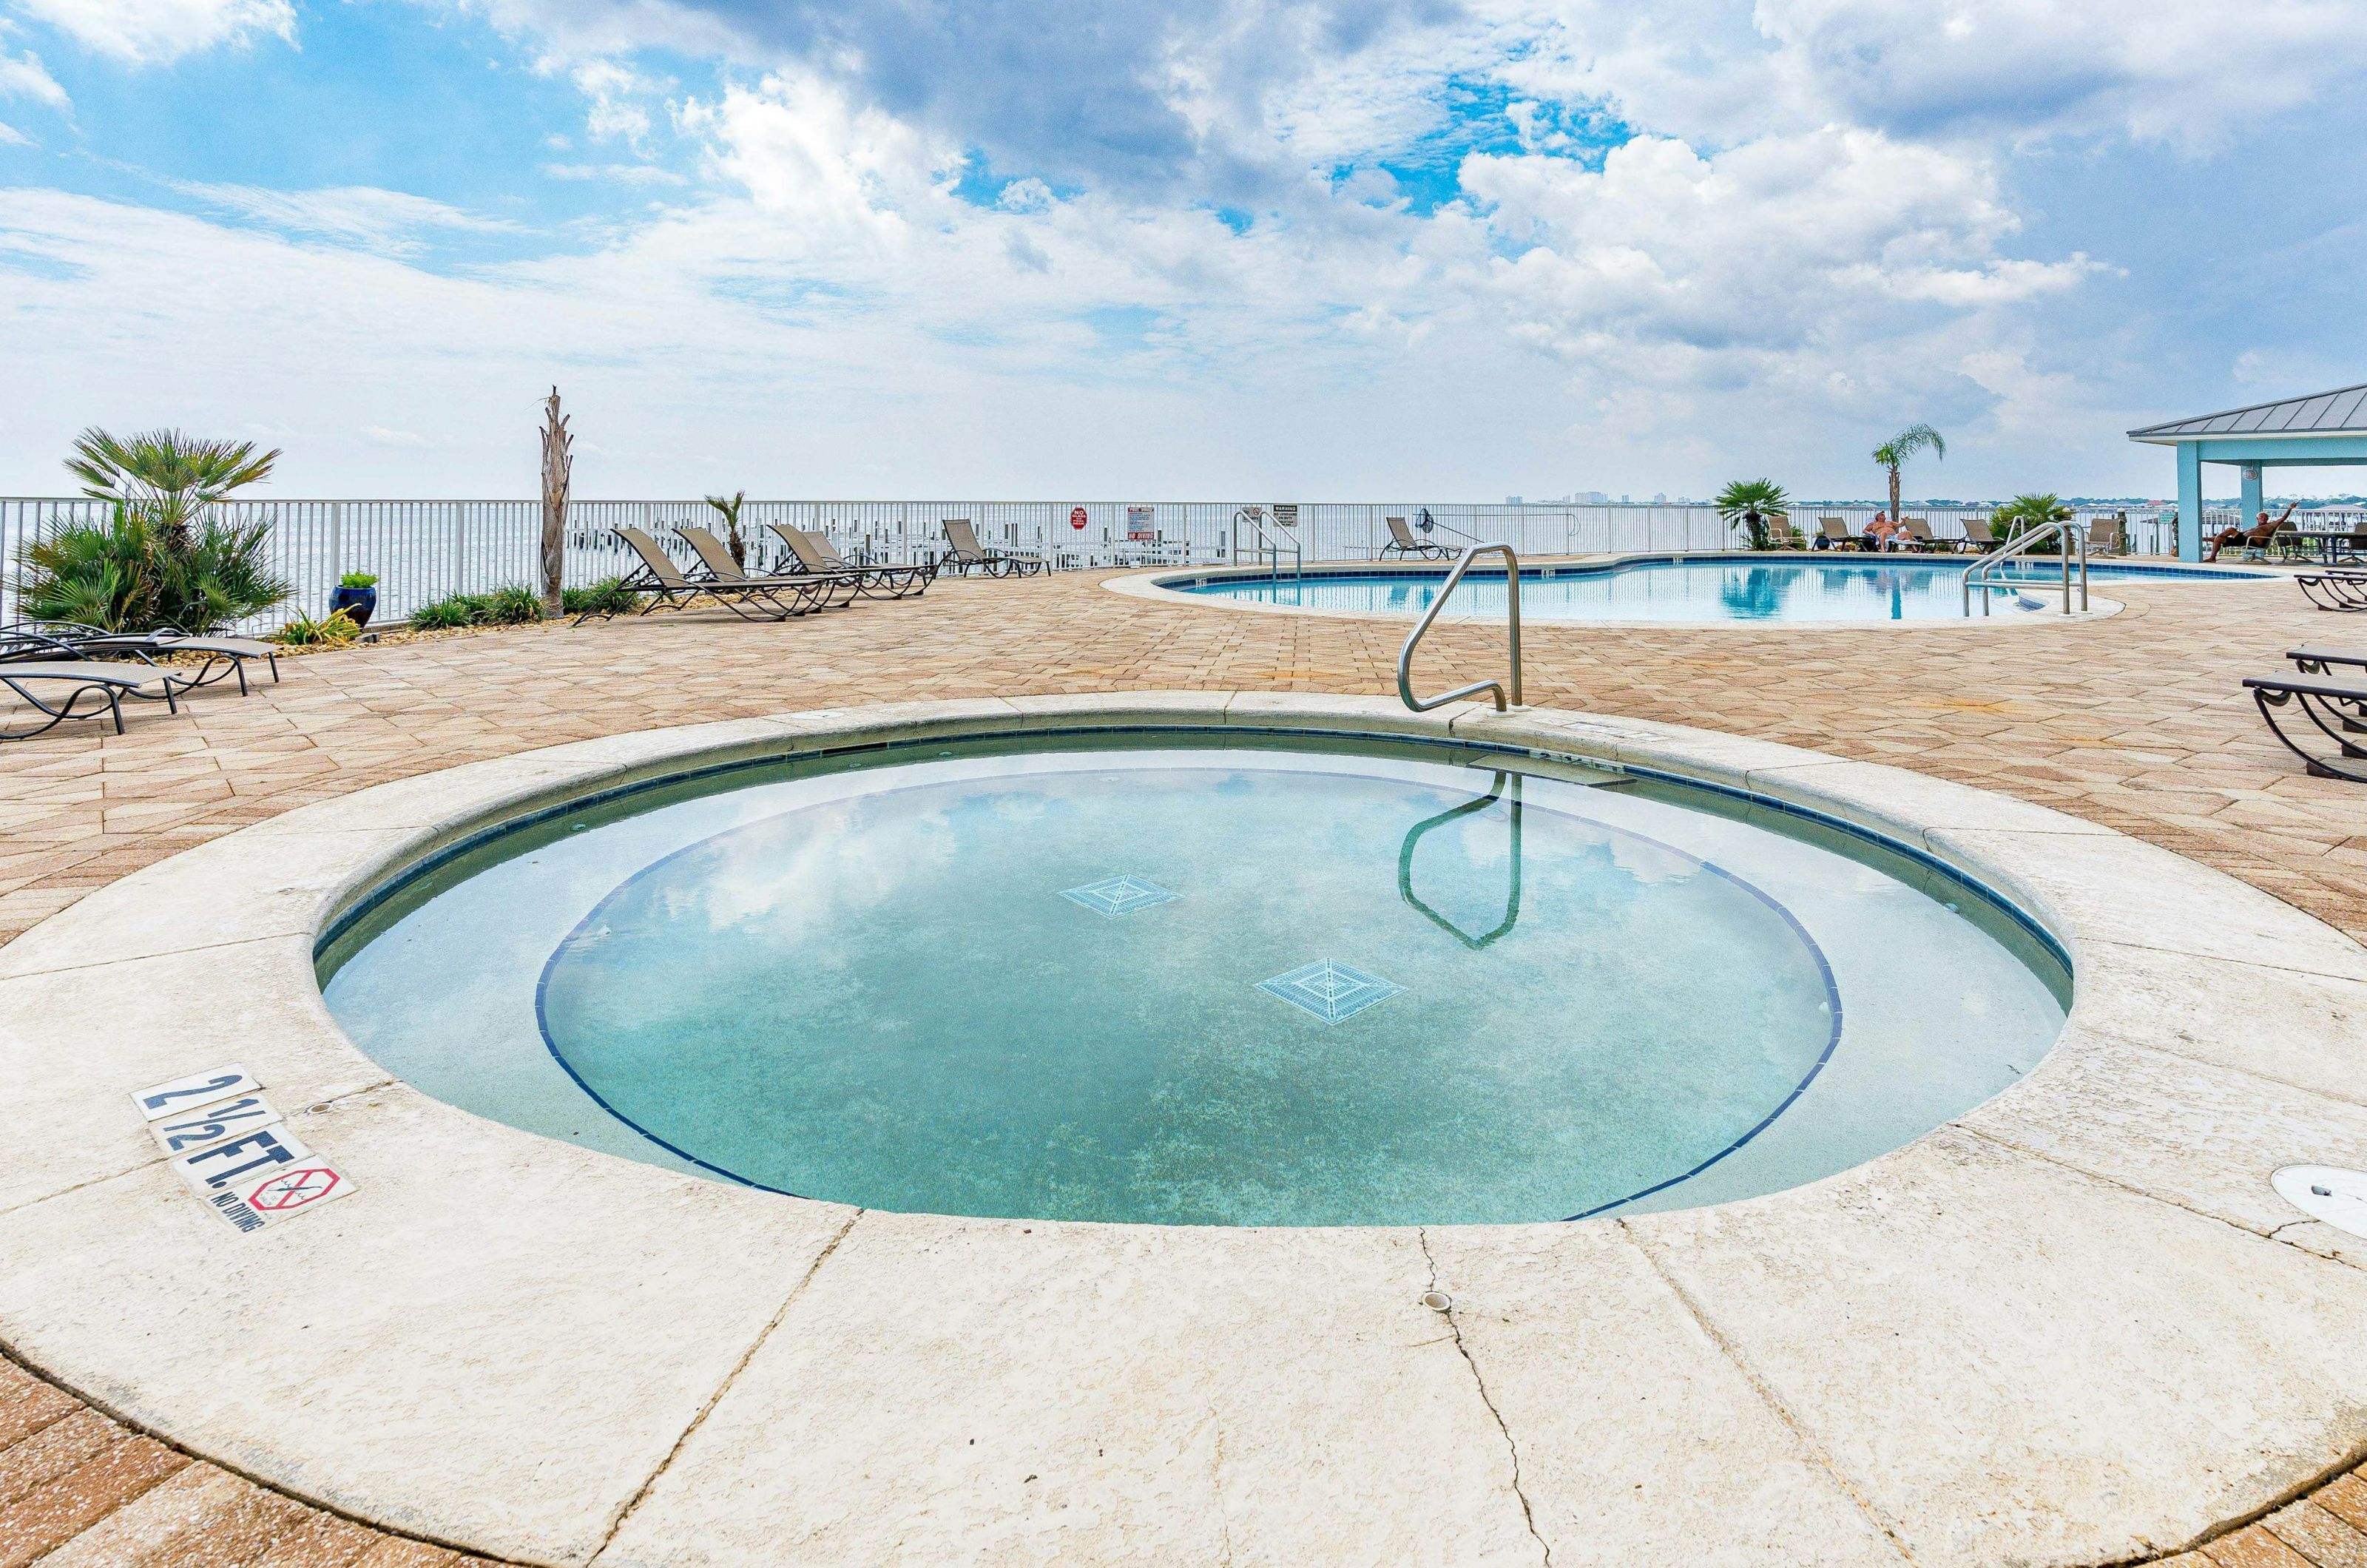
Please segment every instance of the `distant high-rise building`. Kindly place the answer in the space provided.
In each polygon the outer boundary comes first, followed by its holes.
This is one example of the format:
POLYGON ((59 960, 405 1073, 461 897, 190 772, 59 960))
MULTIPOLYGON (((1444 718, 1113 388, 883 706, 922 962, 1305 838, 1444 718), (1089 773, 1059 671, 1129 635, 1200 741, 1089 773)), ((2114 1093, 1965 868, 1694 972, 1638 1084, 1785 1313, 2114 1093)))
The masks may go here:
POLYGON ((1517 495, 1508 495, 1506 499, 1506 505, 1519 505, 1523 504, 1522 496, 1517 495))

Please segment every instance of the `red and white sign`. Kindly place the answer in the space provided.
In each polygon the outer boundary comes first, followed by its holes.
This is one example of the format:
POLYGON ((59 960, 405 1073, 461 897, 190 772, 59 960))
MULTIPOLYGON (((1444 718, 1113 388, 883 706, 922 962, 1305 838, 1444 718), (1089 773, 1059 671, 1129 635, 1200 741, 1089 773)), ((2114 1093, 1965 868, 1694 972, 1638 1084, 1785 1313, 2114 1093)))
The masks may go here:
POLYGON ((275 1177, 255 1188, 245 1198, 253 1208, 267 1213, 283 1213, 331 1197, 344 1181, 340 1174, 326 1166, 315 1165, 275 1177))
POLYGON ((1070 513, 1070 523, 1072 529, 1082 531, 1087 526, 1089 516, 1086 507, 1075 506, 1070 513))

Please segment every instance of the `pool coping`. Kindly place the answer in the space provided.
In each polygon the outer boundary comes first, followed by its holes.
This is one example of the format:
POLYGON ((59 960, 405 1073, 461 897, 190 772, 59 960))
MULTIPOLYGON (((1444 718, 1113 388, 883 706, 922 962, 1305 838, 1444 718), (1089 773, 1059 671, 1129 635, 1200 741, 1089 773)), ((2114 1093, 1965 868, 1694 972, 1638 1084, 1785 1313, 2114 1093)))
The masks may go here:
POLYGON ((0 1171, 0 1337, 58 1382, 196 1453, 360 1518, 461 1548, 534 1562, 765 1562, 796 1540, 801 1561, 1192 1558, 1532 1560, 1547 1545, 1632 1562, 1698 1562, 1704 1540, 1752 1543, 1735 1561, 2101 1562, 2169 1551, 2291 1496, 2367 1450, 2367 1366, 2342 1353, 2367 1306, 2367 1247, 2290 1211, 2267 1185, 2281 1164, 2367 1162, 2367 949, 2248 885, 2078 818, 1901 770, 1648 720, 1266 693, 1141 693, 831 709, 609 737, 432 773, 291 811, 119 880, 0 949, 16 1156, 0 1171), (353 1047, 322 1004, 311 961, 320 932, 390 873, 560 798, 818 748, 1091 725, 1241 726, 1463 739, 1704 782, 1893 838, 1995 888, 2056 932, 2074 962, 2076 998, 2060 1043, 2022 1084, 1895 1153, 1806 1187, 1713 1208, 1544 1225, 1279 1230, 1150 1227, 864 1213, 681 1176, 481 1121, 398 1083, 353 1047), (245 1236, 187 1195, 131 1111, 130 1091, 235 1058, 253 1070, 306 1142, 353 1177, 352 1198, 245 1236))
MULTIPOLYGON (((2041 609, 1955 619, 1866 620, 1830 619, 1659 621, 1599 617, 1532 617, 1529 626, 1614 626, 1630 629, 1663 627, 1714 631, 1772 629, 1923 631, 2011 626, 2090 624, 2118 615, 2125 603, 2091 591, 2089 608, 2070 614, 2041 609)), ((1170 581, 1260 578, 1270 574, 1267 566, 1158 567, 1127 571, 1104 579, 1104 590, 1150 602, 1255 614, 1409 623, 1420 613, 1304 607, 1199 595, 1166 586, 1170 581)), ((1718 561, 1826 563, 1818 552, 1797 551, 1634 552, 1522 558, 1523 577, 1600 574, 1644 563, 1718 561)), ((2140 569, 2147 579, 2189 587, 2203 582, 2225 585, 2237 580, 2281 581, 2278 573, 2216 567, 2209 569, 2147 561, 2140 569)), ((1448 562, 1389 560, 1308 563, 1303 570, 1311 576, 1436 575, 1447 569, 1448 562)), ((1451 608, 1439 618, 1446 623, 1491 623, 1502 617, 1490 612, 1456 612, 1451 608)), ((1501 566, 1474 568, 1475 578, 1501 577, 1501 566)), ((1834 564, 1863 564, 1845 552, 1835 552, 1834 564)), ((1924 555, 1896 558, 1900 560, 1931 559, 1924 555)))

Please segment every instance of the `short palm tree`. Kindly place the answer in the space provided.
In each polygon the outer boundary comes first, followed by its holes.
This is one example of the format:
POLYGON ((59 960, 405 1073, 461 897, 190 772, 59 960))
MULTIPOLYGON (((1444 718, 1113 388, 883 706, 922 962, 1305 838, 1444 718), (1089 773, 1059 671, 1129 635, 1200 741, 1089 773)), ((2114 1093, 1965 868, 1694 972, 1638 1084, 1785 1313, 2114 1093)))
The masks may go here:
POLYGON ((277 449, 257 456, 254 443, 200 439, 169 427, 120 438, 96 427, 85 430, 74 441, 75 454, 66 464, 89 496, 139 508, 160 535, 166 549, 186 550, 189 527, 197 514, 236 490, 267 478, 280 454, 277 449))
POLYGON ((1751 549, 1769 548, 1768 522, 1787 519, 1790 502, 1785 489, 1768 479, 1731 481, 1716 497, 1715 503, 1720 516, 1730 525, 1738 524, 1746 528, 1751 549))
POLYGON ((1945 458, 1945 443, 1942 435, 1928 423, 1917 423, 1900 432, 1873 452, 1873 459, 1886 469, 1890 507, 1889 515, 1895 522, 1899 516, 1901 505, 1901 470, 1908 458, 1919 451, 1929 448, 1937 457, 1945 458))
POLYGON ((729 499, 710 494, 705 498, 707 504, 719 513, 726 529, 726 542, 728 550, 735 563, 744 569, 746 565, 746 546, 742 530, 741 513, 745 502, 745 491, 739 491, 729 499))
POLYGON ((90 496, 110 502, 108 522, 67 524, 26 545, 18 589, 23 613, 35 619, 79 622, 115 630, 142 630, 167 624, 195 634, 214 631, 280 604, 290 596, 290 586, 269 570, 266 523, 225 523, 210 508, 232 491, 268 476, 278 452, 256 454, 253 444, 202 440, 168 429, 120 438, 96 428, 83 432, 67 464, 90 496))
MULTIPOLYGON (((1994 532, 2009 541, 2044 525, 2067 521, 2075 516, 2075 511, 2054 493, 2024 493, 1993 509, 1990 520, 1994 532)), ((2055 547, 2051 544, 2045 548, 2051 554, 2055 547)))

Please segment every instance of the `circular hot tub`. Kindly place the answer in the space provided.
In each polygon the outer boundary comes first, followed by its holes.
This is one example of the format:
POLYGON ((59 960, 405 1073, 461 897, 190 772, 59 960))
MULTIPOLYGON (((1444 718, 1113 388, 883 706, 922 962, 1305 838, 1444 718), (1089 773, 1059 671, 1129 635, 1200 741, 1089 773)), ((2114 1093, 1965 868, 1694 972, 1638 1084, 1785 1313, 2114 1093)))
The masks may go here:
POLYGON ((1892 845, 1738 794, 1530 751, 1368 736, 1148 728, 991 737, 820 753, 640 789, 504 831, 368 906, 322 952, 324 995, 349 1034, 391 1072, 455 1104, 521 1128, 785 1193, 891 1211, 1137 1223, 1294 1225, 1523 1222, 1697 1204, 1783 1189, 1842 1169, 1911 1140, 2016 1081, 2055 1042, 2070 994, 2066 963, 2036 925, 1965 877, 1892 845))

